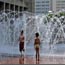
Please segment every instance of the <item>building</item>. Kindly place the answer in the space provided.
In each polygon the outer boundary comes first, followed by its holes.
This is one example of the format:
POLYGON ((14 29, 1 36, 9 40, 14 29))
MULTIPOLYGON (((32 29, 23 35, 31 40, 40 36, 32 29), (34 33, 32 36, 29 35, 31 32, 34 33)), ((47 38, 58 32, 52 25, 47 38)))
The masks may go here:
POLYGON ((46 13, 44 14, 48 13, 48 12, 51 8, 50 4, 51 6, 51 4, 50 0, 35 0, 35 13, 38 14, 46 13))
POLYGON ((27 10, 27 6, 25 4, 22 0, 0 0, 0 11, 9 11, 7 10, 12 11, 20 11, 20 13, 23 9, 24 6, 24 10, 27 10))
POLYGON ((0 0, 0 11, 5 11, 9 10, 10 11, 15 11, 19 12, 20 10, 20 12, 24 10, 24 11, 28 11, 36 14, 43 14, 41 13, 45 14, 49 12, 47 11, 51 11, 50 10, 54 12, 64 9, 65 9, 65 0, 0 0))
POLYGON ((44 13, 45 14, 49 12, 47 11, 51 11, 55 12, 60 10, 65 9, 65 0, 35 0, 35 7, 34 11, 35 9, 35 14, 40 14, 44 13))
POLYGON ((34 13, 35 9, 34 11, 35 4, 35 0, 24 0, 26 5, 27 5, 27 9, 28 7, 27 11, 34 13))
POLYGON ((55 12, 60 10, 65 9, 65 0, 52 0, 52 9, 51 10, 55 12))

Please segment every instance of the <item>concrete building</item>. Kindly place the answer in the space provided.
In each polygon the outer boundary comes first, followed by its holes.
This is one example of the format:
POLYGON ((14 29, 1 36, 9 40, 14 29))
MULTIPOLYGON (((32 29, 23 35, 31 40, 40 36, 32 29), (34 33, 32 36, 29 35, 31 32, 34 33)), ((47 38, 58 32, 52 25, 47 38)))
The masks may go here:
POLYGON ((27 6, 25 5, 26 4, 21 1, 23 0, 0 0, 0 11, 4 11, 2 10, 6 11, 10 10, 8 11, 22 11, 22 10, 24 6, 24 10, 27 10, 27 6))
POLYGON ((33 13, 38 14, 43 14, 41 13, 45 14, 49 12, 47 11, 51 11, 50 10, 55 12, 60 10, 65 9, 65 0, 0 0, 0 11, 4 11, 2 10, 6 11, 8 10, 12 11, 10 10, 15 11, 19 11, 26 10, 33 13))
POLYGON ((47 11, 51 11, 50 10, 54 12, 64 9, 65 9, 65 0, 35 0, 35 12, 36 14, 40 14, 44 13, 45 14, 49 12, 47 11))
POLYGON ((60 10, 65 9, 65 0, 52 0, 52 6, 51 4, 52 8, 51 10, 55 12, 60 10))
POLYGON ((35 4, 35 0, 24 0, 26 5, 28 9, 26 9, 30 12, 34 13, 35 9, 34 11, 35 4))
POLYGON ((44 14, 48 13, 48 12, 51 8, 50 4, 51 6, 51 4, 50 0, 35 0, 35 13, 38 14, 46 13, 44 14))

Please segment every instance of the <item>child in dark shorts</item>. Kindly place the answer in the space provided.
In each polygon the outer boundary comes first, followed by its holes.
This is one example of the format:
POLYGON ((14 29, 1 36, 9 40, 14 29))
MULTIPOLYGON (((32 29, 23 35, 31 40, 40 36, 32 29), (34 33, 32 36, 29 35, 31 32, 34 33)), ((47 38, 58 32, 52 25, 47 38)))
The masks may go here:
POLYGON ((19 39, 20 43, 19 41, 19 50, 22 54, 22 51, 24 51, 24 34, 23 36, 24 31, 22 29, 19 39))

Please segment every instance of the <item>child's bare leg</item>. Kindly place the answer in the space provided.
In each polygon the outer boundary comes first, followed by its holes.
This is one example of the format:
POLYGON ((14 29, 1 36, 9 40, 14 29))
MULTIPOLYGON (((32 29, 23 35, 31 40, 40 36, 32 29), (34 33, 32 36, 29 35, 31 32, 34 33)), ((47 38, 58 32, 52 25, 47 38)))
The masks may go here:
POLYGON ((37 60, 37 48, 36 50, 36 62, 37 60))
POLYGON ((38 62, 39 60, 39 48, 38 50, 38 62))
POLYGON ((39 58, 39 51, 38 47, 36 51, 37 59, 38 61, 39 58))
POLYGON ((37 60, 37 51, 36 53, 36 62, 37 60))
POLYGON ((39 51, 38 53, 38 62, 39 60, 39 51))

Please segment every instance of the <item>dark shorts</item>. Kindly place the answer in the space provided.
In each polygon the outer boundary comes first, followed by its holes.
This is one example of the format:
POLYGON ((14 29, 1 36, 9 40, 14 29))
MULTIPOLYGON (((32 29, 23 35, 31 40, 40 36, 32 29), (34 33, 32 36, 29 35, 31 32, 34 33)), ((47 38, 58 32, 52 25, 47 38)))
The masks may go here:
POLYGON ((19 51, 21 52, 24 48, 24 42, 20 42, 19 47, 19 51))

